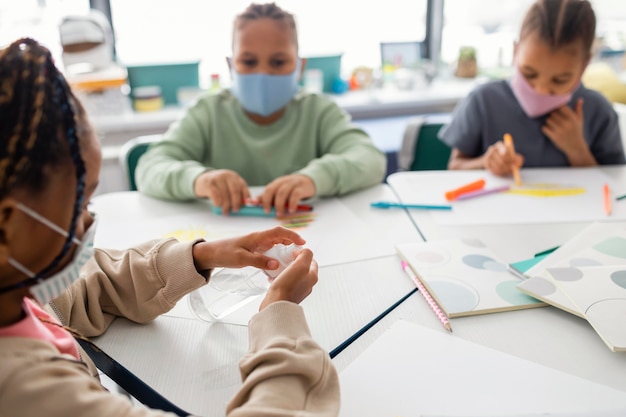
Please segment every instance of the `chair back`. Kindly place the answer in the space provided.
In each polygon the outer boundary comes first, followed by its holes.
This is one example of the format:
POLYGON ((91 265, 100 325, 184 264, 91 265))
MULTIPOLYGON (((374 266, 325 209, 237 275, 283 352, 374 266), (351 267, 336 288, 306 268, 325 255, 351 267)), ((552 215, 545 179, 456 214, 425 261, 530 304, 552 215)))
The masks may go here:
POLYGON ((146 151, 150 145, 152 143, 161 139, 161 135, 147 135, 137 137, 126 142, 120 149, 119 163, 123 173, 123 176, 127 182, 127 189, 131 191, 136 191, 137 189, 135 178, 135 172, 139 159, 146 151))
POLYGON ((439 139, 437 135, 442 127, 451 120, 451 114, 442 114, 440 115, 432 115, 420 116, 410 120, 405 130, 403 141, 398 158, 398 164, 399 170, 411 171, 428 170, 446 170, 451 152, 451 148, 439 139))

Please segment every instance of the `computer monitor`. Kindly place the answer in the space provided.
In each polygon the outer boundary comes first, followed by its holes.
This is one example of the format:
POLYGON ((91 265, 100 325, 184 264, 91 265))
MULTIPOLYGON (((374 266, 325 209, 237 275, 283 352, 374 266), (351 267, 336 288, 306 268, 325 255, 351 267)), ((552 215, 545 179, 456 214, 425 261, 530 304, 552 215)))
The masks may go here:
POLYGON ((382 67, 387 68, 391 67, 396 69, 399 68, 408 68, 413 69, 418 67, 423 57, 422 48, 422 42, 416 41, 409 42, 380 42, 382 67))

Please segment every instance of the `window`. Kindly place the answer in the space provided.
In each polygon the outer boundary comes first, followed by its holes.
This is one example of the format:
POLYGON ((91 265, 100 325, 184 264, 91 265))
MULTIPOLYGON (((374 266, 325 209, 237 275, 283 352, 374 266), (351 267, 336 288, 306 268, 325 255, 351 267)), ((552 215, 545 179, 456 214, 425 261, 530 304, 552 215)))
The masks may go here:
POLYGON ((61 50, 58 26, 62 17, 67 15, 88 13, 89 7, 89 0, 0 0, 0 47, 22 37, 32 37, 50 49, 57 62, 61 62, 61 50))
MULTIPOLYGON (((233 18, 250 4, 251 0, 177 0, 175 9, 171 0, 110 0, 118 59, 124 64, 138 64, 201 60, 201 85, 208 85, 210 73, 219 73, 223 80, 229 79, 225 57, 230 55, 233 18)), ((380 42, 422 41, 425 37, 427 0, 388 0, 377 2, 360 2, 328 0, 282 0, 275 3, 296 16, 299 33, 300 52, 302 56, 343 54, 342 69, 346 75, 359 65, 377 68, 381 66, 380 42)))
MULTIPOLYGON (((535 0, 444 0, 444 26, 442 34, 442 42, 441 57, 444 62, 453 66, 457 60, 460 48, 464 46, 476 47, 478 64, 484 70, 507 67, 512 66, 513 46, 518 36, 521 23, 526 11, 535 0)), ((623 51, 626 44, 626 3, 622 0, 590 0, 597 17, 597 35, 603 39, 603 48, 623 51)))

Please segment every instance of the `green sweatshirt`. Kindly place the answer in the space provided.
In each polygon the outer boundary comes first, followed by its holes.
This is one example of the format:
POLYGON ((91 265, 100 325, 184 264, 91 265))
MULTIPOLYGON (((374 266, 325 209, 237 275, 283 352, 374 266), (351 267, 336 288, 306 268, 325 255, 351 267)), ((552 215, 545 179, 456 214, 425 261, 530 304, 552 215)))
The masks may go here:
POLYGON ((248 119, 236 98, 226 90, 218 94, 204 96, 179 120, 171 125, 161 141, 152 144, 146 153, 140 158, 135 175, 139 191, 155 197, 178 200, 195 198, 193 187, 195 179, 203 172, 214 169, 229 169, 238 172, 250 186, 265 185, 278 177, 294 173, 306 174, 314 181, 317 197, 343 194, 380 183, 383 179, 386 169, 386 159, 383 153, 375 147, 366 133, 352 124, 349 115, 328 98, 321 95, 300 92, 292 99, 281 119, 268 126, 259 125, 248 119))

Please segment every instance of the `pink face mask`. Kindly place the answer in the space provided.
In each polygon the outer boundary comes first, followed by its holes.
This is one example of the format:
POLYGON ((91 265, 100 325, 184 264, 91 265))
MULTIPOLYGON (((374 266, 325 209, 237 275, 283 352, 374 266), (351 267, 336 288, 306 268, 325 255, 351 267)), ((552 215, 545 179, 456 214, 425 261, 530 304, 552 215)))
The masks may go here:
POLYGON ((533 87, 528 82, 515 65, 514 68, 514 73, 511 81, 511 85, 514 95, 524 111, 531 119, 548 113, 568 103, 572 97, 572 93, 555 95, 547 94, 541 94, 535 91, 533 87))

